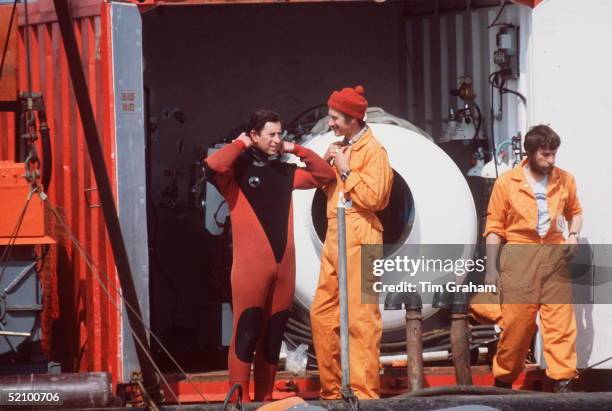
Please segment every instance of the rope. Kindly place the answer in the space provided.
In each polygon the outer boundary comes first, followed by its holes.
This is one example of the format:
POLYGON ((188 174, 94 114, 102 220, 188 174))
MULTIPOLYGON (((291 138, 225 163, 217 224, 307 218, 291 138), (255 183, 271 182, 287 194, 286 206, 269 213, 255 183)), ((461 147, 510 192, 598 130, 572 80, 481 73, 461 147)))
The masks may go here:
MULTIPOLYGON (((121 311, 117 303, 113 299, 110 292, 96 271, 101 272, 110 285, 109 278, 105 271, 100 268, 91 258, 89 254, 83 247, 55 208, 48 201, 44 201, 45 206, 49 209, 68 234, 70 239, 77 249, 83 256, 87 265, 92 273, 95 275, 97 280, 106 294, 109 300, 116 308, 119 313, 121 311)), ((209 404, 206 398, 183 369, 169 352, 156 335, 151 330, 140 316, 136 315, 137 319, 142 323, 146 330, 160 346, 163 351, 189 383, 205 402, 209 404)), ((137 337, 136 339, 155 368, 160 377, 171 393, 177 403, 182 405, 159 369, 151 357, 148 351, 137 337)), ((113 287, 115 292, 124 303, 126 307, 136 314, 135 310, 131 305, 121 294, 119 289, 113 287)), ((131 326, 128 325, 131 333, 136 337, 131 326)))
MULTIPOLYGON (((61 217, 55 208, 45 201, 45 205, 53 214, 61 225, 69 235, 71 241, 84 258, 86 264, 104 291, 110 301, 115 307, 120 314, 121 310, 117 302, 111 297, 111 293, 102 281, 96 270, 102 273, 110 284, 110 280, 107 274, 102 270, 89 258, 89 254, 83 248, 65 222, 61 217)), ((134 338, 152 364, 159 376, 167 387, 180 406, 181 404, 176 395, 154 361, 145 345, 138 337, 130 325, 128 323, 128 327, 134 338)), ((127 306, 129 306, 128 302, 124 300, 122 296, 118 293, 120 297, 127 306)), ((141 318, 138 320, 142 322, 141 318)))
POLYGON ((243 389, 241 384, 235 383, 231 388, 225 398, 224 402, 222 406, 222 411, 227 411, 232 410, 229 407, 233 395, 236 391, 236 405, 233 409, 238 410, 242 410, 242 401, 243 389))
POLYGON ((597 366, 610 360, 612 360, 612 356, 609 357, 596 363, 591 365, 584 369, 579 371, 580 372, 575 372, 574 376, 569 379, 565 381, 561 382, 562 387, 564 388, 568 387, 571 382, 576 379, 585 372, 597 366))

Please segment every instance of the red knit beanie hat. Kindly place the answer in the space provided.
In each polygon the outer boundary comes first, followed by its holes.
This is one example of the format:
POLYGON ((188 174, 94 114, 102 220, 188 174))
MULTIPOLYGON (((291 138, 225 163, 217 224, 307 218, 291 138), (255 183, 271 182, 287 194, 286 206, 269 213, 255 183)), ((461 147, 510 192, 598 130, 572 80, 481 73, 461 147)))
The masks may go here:
POLYGON ((364 89, 360 84, 354 88, 344 88, 340 91, 334 91, 330 96, 327 103, 329 107, 359 120, 364 120, 366 111, 368 104, 367 100, 363 97, 364 89))

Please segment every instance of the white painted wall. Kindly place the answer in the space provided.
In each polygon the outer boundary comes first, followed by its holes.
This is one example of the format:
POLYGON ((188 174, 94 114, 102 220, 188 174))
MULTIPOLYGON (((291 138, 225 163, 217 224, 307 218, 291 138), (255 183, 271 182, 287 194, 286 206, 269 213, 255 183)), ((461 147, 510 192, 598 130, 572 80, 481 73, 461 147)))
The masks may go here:
MULTIPOLYGON (((558 165, 572 173, 576 177, 580 198, 584 211, 584 228, 582 233, 590 244, 597 244, 594 255, 595 263, 601 265, 594 273, 596 285, 594 295, 597 302, 612 302, 612 293, 608 283, 611 271, 600 267, 611 267, 609 247, 602 244, 612 244, 612 162, 609 157, 612 152, 612 130, 609 125, 612 114, 612 88, 608 77, 612 72, 612 52, 608 42, 612 36, 612 2, 608 0, 590 0, 586 2, 571 0, 547 0, 533 11, 530 61, 530 124, 547 123, 558 132, 562 140, 558 156, 558 165)), ((579 334, 577 345, 579 367, 584 367, 612 355, 612 305, 596 304, 592 306, 576 306, 579 334)), ((608 362, 597 368, 612 368, 612 362, 608 362)))

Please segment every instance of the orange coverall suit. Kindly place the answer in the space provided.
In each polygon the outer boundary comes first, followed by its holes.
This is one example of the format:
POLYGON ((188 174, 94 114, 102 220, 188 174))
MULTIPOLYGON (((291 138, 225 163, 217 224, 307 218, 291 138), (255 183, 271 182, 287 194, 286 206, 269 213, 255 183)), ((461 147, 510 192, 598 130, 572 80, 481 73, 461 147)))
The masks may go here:
POLYGON ((505 243, 500 254, 499 278, 501 306, 492 304, 477 304, 470 307, 475 316, 499 322, 502 328, 501 336, 493 363, 493 372, 496 379, 510 383, 516 379, 522 370, 536 326, 536 314, 540 311, 541 330, 544 343, 544 356, 547 367, 546 372, 549 378, 556 380, 573 378, 576 367, 576 322, 571 300, 572 290, 561 245, 565 242, 563 234, 565 222, 582 213, 576 190, 575 180, 572 175, 556 167, 550 173, 547 188, 547 201, 551 227, 543 238, 536 232, 538 213, 535 195, 523 172, 526 161, 499 177, 494 186, 488 208, 485 237, 492 232, 499 235, 505 243))
POLYGON ((361 244, 382 244, 383 227, 374 212, 384 209, 389 201, 393 177, 393 173, 385 150, 368 129, 352 146, 349 165, 351 173, 343 183, 336 167, 336 182, 326 186, 328 227, 324 244, 318 286, 314 297, 310 314, 314 346, 316 353, 321 385, 321 399, 341 399, 340 323, 339 294, 337 267, 338 260, 337 219, 338 192, 342 191, 352 202, 352 207, 346 210, 347 265, 348 300, 349 314, 350 384, 358 398, 379 398, 379 356, 382 325, 377 301, 362 304, 361 279, 361 244))

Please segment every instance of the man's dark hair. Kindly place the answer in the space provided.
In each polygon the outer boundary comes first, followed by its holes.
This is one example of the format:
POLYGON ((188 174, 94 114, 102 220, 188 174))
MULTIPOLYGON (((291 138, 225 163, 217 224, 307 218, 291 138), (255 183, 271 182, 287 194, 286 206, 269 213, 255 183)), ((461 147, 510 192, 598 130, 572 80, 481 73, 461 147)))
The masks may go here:
MULTIPOLYGON (((353 117, 351 116, 342 112, 340 112, 340 113, 346 122, 351 122, 349 121, 355 117, 353 117)), ((364 120, 357 119, 358 124, 361 128, 365 127, 366 123, 364 120)))
POLYGON ((560 146, 561 142, 560 138, 554 130, 547 125, 536 125, 527 132, 524 139, 524 145, 525 151, 529 154, 535 153, 539 149, 555 150, 560 146))
POLYGON ((281 121, 279 114, 271 110, 265 109, 261 109, 256 111, 251 115, 249 123, 249 131, 254 130, 258 133, 262 130, 266 123, 269 122, 276 123, 281 121))

